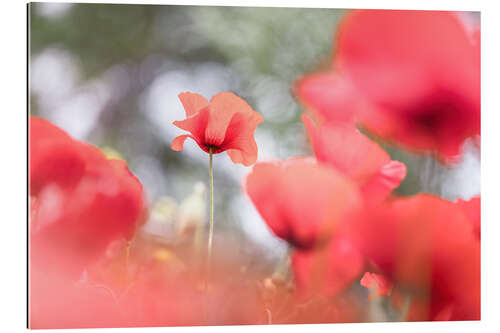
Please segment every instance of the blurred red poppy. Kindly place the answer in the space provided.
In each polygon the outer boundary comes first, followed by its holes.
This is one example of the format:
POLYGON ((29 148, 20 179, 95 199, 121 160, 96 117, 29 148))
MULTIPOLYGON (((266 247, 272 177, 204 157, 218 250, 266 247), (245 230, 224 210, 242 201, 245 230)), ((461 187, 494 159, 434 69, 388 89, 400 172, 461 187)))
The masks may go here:
POLYGON ((406 166, 398 161, 392 161, 389 155, 377 144, 361 133, 353 126, 341 124, 316 126, 309 116, 303 114, 302 119, 309 135, 316 157, 319 161, 334 168, 359 185, 367 205, 374 205, 379 203, 389 196, 392 190, 399 186, 406 175, 406 166))
POLYGON ((359 204, 359 194, 356 186, 341 174, 330 168, 316 164, 315 159, 305 158, 297 158, 285 161, 258 163, 254 166, 252 171, 246 178, 245 183, 246 191, 255 206, 267 224, 276 235, 298 248, 310 248, 330 238, 340 220, 351 210, 359 204))
POLYGON ((192 134, 180 135, 173 140, 171 148, 176 151, 182 151, 185 140, 189 137, 196 141, 202 150, 208 153, 211 149, 216 154, 227 150, 229 156, 234 163, 240 163, 246 166, 253 164, 257 160, 258 150, 254 137, 254 133, 257 127, 263 120, 262 116, 251 108, 244 100, 230 92, 223 92, 216 95, 208 102, 203 96, 189 92, 178 94, 186 112, 186 119, 181 121, 175 121, 174 125, 192 134))
POLYGON ((347 15, 340 26, 337 42, 336 63, 338 70, 352 82, 359 94, 361 94, 375 106, 370 112, 363 112, 360 122, 372 132, 404 146, 418 151, 433 150, 445 161, 457 155, 464 140, 480 134, 480 55, 479 38, 469 36, 463 24, 454 13, 431 11, 368 10, 356 10, 347 15))
POLYGON ((351 234, 355 237, 354 242, 363 255, 368 259, 375 269, 381 272, 397 286, 396 298, 405 293, 411 299, 409 320, 478 320, 480 316, 480 242, 474 235, 472 225, 467 216, 461 208, 453 203, 434 196, 421 194, 414 197, 395 200, 365 213, 362 218, 354 220, 351 226, 356 232, 351 234))
POLYGON ((50 271, 61 271, 77 275, 101 255, 112 241, 121 238, 131 239, 143 213, 143 194, 142 185, 128 169, 125 162, 120 160, 110 160, 98 149, 88 144, 73 139, 60 129, 43 119, 30 116, 30 194, 33 198, 30 228, 30 259, 33 266, 50 271))
MULTIPOLYGON (((318 161, 341 173, 358 185, 364 198, 364 206, 374 206, 380 203, 388 197, 394 188, 398 186, 406 174, 406 168, 404 164, 397 161, 391 161, 389 155, 380 147, 358 131, 352 124, 329 122, 318 127, 313 122, 308 116, 303 115, 302 119, 308 132, 318 161)), ((363 256, 351 241, 348 229, 343 226, 349 223, 348 219, 338 222, 337 231, 326 248, 303 251, 298 250, 293 253, 292 258, 294 277, 299 293, 307 296, 317 293, 335 295, 346 288, 362 274, 365 262, 363 256)))

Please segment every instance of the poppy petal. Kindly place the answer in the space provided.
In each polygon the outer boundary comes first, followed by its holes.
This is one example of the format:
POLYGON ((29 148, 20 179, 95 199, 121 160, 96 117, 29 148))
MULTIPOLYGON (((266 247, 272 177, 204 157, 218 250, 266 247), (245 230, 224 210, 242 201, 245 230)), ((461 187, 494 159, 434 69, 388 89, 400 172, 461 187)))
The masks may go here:
POLYGON ((205 133, 205 140, 208 145, 219 146, 224 142, 226 136, 226 132, 231 122, 234 115, 241 113, 244 119, 246 120, 248 116, 256 113, 246 101, 232 93, 228 92, 222 92, 212 97, 210 101, 210 114, 208 124, 205 133))
POLYGON ((330 168, 312 164, 307 160, 298 160, 288 165, 281 173, 282 181, 281 190, 288 198, 284 201, 283 212, 285 219, 291 226, 294 239, 299 240, 297 246, 310 246, 321 243, 330 237, 346 214, 359 204, 359 195, 357 187, 341 174, 330 168))
POLYGON ((462 84, 459 82, 470 82, 470 78, 477 81, 479 64, 478 51, 471 42, 463 25, 453 13, 432 11, 388 10, 357 10, 348 15, 342 23, 338 37, 338 48, 337 59, 339 67, 347 71, 355 84, 377 102, 394 105, 419 96, 435 84, 431 80, 455 77, 455 80, 446 80, 448 84, 462 84))
POLYGON ((436 196, 425 194, 420 194, 413 197, 396 199, 374 209, 366 211, 363 218, 353 219, 351 224, 353 239, 355 245, 374 267, 399 286, 418 294, 429 294, 430 312, 427 320, 434 318, 438 309, 445 303, 452 302, 457 306, 453 314, 453 320, 469 320, 478 319, 480 314, 480 242, 471 231, 470 222, 459 206, 436 196))
POLYGON ((282 199, 280 191, 275 190, 279 188, 280 180, 280 167, 277 163, 266 162, 258 163, 253 166, 252 172, 248 174, 244 181, 244 187, 246 192, 262 217, 266 222, 269 227, 278 237, 285 238, 289 232, 288 227, 281 215, 281 201, 282 199), (271 200, 275 203, 271 205, 262 203, 270 202, 271 200))
POLYGON ((369 272, 366 272, 360 281, 360 285, 369 289, 374 289, 376 294, 380 296, 388 296, 392 288, 392 282, 383 275, 369 272))
POLYGON ((354 126, 346 125, 323 125, 318 128, 309 116, 303 114, 302 119, 309 135, 316 156, 318 160, 335 168, 345 174, 358 183, 363 183, 370 179, 373 175, 377 174, 384 165, 390 162, 390 157, 380 146, 361 133, 354 126))
POLYGON ((339 72, 349 77, 358 92, 378 108, 373 112, 366 112, 358 118, 365 128, 380 136, 418 152, 429 150, 437 151, 441 161, 447 163, 455 160, 465 139, 480 133, 480 55, 479 44, 476 38, 471 38, 455 13, 430 11, 370 10, 357 10, 347 15, 339 29, 336 63, 339 72))
POLYGON ((191 135, 181 135, 176 137, 175 137, 171 145, 171 149, 175 151, 182 151, 185 141, 187 138, 191 138, 194 140, 195 140, 193 136, 191 135))
POLYGON ((254 132, 259 124, 263 121, 262 116, 256 112, 249 114, 238 113, 233 116, 227 129, 225 138, 221 146, 224 149, 229 149, 228 154, 234 163, 240 163, 246 166, 248 166, 256 162, 258 153, 258 148, 254 136, 254 132))
POLYGON ((388 197, 394 189, 398 187, 406 175, 406 165, 398 161, 391 161, 382 167, 376 175, 375 175, 367 182, 362 186, 361 190, 366 203, 373 205, 379 203, 388 197))
POLYGON ((349 83, 347 79, 332 70, 326 72, 312 73, 301 78, 295 82, 294 90, 301 103, 309 110, 314 113, 315 117, 322 122, 339 122, 348 123, 354 121, 355 111, 361 103, 361 96, 355 93, 353 86, 349 83))
POLYGON ((205 130, 207 126, 209 118, 209 111, 208 106, 195 114, 189 117, 184 120, 178 121, 174 121, 173 124, 181 129, 185 130, 191 133, 197 142, 204 142, 205 136, 205 130))
POLYGON ((309 158, 300 159, 296 158, 284 162, 270 163, 257 163, 246 179, 246 190, 255 206, 268 225, 277 236, 287 241, 295 247, 306 249, 322 244, 331 237, 342 218, 359 204, 359 194, 356 186, 345 177, 331 168, 311 163, 309 158))
POLYGON ((476 236, 480 239, 481 235, 481 197, 479 196, 468 200, 458 199, 457 204, 462 208, 472 224, 476 236))
POLYGON ((190 117, 209 105, 208 101, 201 95, 199 94, 188 92, 184 92, 177 95, 183 105, 184 109, 185 109, 186 117, 190 117))
POLYGON ((85 171, 85 162, 80 150, 75 148, 77 144, 67 133, 49 122, 43 119, 35 117, 30 117, 30 138, 29 143, 30 147, 30 163, 29 167, 30 175, 30 194, 35 195, 40 191, 42 187, 52 182, 65 188, 68 188, 76 185, 83 175, 85 171))
POLYGON ((292 255, 292 267, 297 288, 298 293, 303 296, 307 296, 316 293, 326 294, 329 296, 334 296, 341 292, 357 279, 361 275, 364 264, 364 260, 359 252, 344 235, 335 235, 329 245, 322 249, 315 249, 307 251, 297 250, 292 255))
POLYGON ((30 248, 31 262, 38 267, 67 273, 76 278, 90 264, 96 261, 104 252, 107 246, 113 241, 124 237, 130 240, 144 212, 142 186, 138 180, 130 171, 123 160, 107 159, 103 152, 89 144, 75 140, 56 127, 46 122, 30 116, 30 190, 36 204, 32 213, 30 232, 30 248))

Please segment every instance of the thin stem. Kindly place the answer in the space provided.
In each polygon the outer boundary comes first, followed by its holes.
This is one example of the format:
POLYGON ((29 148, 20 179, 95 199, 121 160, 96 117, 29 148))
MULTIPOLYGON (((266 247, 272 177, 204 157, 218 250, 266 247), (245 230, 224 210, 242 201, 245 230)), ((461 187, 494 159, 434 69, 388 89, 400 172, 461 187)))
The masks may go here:
POLYGON ((209 233, 208 238, 207 261, 207 274, 209 274, 210 270, 211 257, 212 253, 213 229, 214 227, 214 207, 213 192, 214 188, 213 181, 213 149, 211 146, 209 149, 209 208, 209 233))

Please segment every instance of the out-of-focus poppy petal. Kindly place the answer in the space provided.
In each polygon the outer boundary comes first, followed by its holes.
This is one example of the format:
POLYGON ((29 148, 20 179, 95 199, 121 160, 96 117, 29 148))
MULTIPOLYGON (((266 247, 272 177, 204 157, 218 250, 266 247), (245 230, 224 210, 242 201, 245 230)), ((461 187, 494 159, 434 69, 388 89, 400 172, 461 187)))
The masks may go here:
POLYGON ((480 50, 481 38, 481 36, 480 27, 478 26, 473 33, 473 43, 477 45, 477 49, 480 50))
POLYGON ((394 189, 398 187, 406 175, 406 166, 402 163, 398 161, 391 161, 382 167, 376 175, 375 175, 362 186, 361 190, 365 199, 367 204, 374 205, 379 203, 388 197, 394 189))
POLYGON ((143 198, 142 184, 130 172, 123 161, 111 160, 96 167, 90 168, 75 188, 70 191, 55 187, 45 187, 38 197, 39 207, 31 229, 31 258, 33 263, 46 269, 77 275, 87 266, 101 255, 112 240, 123 238, 129 239, 133 236, 142 213, 143 198))
POLYGON ((326 126, 316 127, 312 120, 307 115, 303 115, 302 118, 312 143, 315 154, 319 161, 323 162, 335 168, 350 177, 355 181, 359 183, 363 183, 373 176, 386 164, 390 162, 390 157, 382 148, 365 136, 352 126, 326 126))
POLYGON ((292 255, 292 265, 297 291, 303 298, 318 293, 323 295, 334 296, 341 292, 356 280, 361 275, 364 264, 364 259, 359 252, 352 245, 348 238, 343 235, 335 235, 330 244, 326 248, 307 250, 308 251, 296 250, 292 255))
POLYGON ((42 141, 48 140, 52 141, 71 140, 71 138, 65 131, 46 120, 45 119, 33 116, 30 116, 29 126, 30 132, 30 136, 34 140, 30 140, 30 144, 36 145, 42 141))
POLYGON ((143 217, 144 211, 147 207, 144 197, 143 187, 139 180, 130 170, 124 160, 112 159, 109 163, 114 172, 115 177, 117 178, 120 191, 120 198, 127 207, 119 213, 123 215, 123 219, 129 219, 131 215, 133 218, 130 228, 122 230, 122 233, 126 239, 131 239, 140 223, 144 223, 143 217))
POLYGON ((34 195, 38 194, 42 187, 50 183, 55 183, 60 186, 65 187, 71 187, 75 185, 82 176, 85 170, 85 164, 81 154, 74 146, 73 140, 62 130, 45 120, 37 117, 30 117, 30 169, 30 193, 34 195))
POLYGON ((75 186, 82 176, 85 170, 85 163, 79 151, 75 150, 71 142, 62 141, 64 142, 49 142, 33 146, 32 153, 30 157, 30 194, 37 195, 41 189, 49 183, 55 183, 63 187, 71 187, 75 186))
POLYGON ((438 82, 430 82, 431 79, 437 80, 449 77, 467 79, 479 80, 477 69, 470 66, 479 66, 478 49, 474 47, 468 38, 463 25, 453 13, 432 11, 386 10, 360 10, 351 12, 342 22, 338 38, 338 49, 337 60, 341 68, 347 71, 355 84, 377 102, 394 105, 419 96, 415 89, 420 89, 424 94, 428 88, 438 82), (465 69, 460 73, 456 73, 459 68, 465 69))
MULTIPOLYGON (((239 121, 244 120, 255 112, 243 99, 230 92, 222 92, 212 97, 210 101, 210 113, 208 125, 205 132, 205 136, 207 144, 217 146, 222 145, 225 139, 227 131, 233 117, 237 114, 241 114, 239 121)), ((253 126, 253 123, 248 125, 253 126)))
POLYGON ((474 232, 479 240, 481 236, 481 197, 479 196, 473 198, 469 200, 465 200, 459 199, 457 203, 464 211, 468 217, 473 226, 474 232))
POLYGON ((374 289, 376 294, 380 296, 388 296, 392 288, 392 282, 383 275, 369 272, 366 272, 360 281, 360 285, 369 289, 374 289))
POLYGON ((302 118, 312 143, 315 154, 319 161, 329 165, 345 174, 359 185, 367 204, 374 205, 379 203, 389 196, 392 191, 399 185, 406 175, 406 168, 403 163, 396 161, 391 161, 389 155, 377 144, 361 133, 353 125, 337 124, 328 124, 317 126, 306 114, 302 118))
POLYGON ((479 318, 480 310, 480 243, 471 231, 470 223, 461 209, 455 204, 434 196, 421 194, 411 198, 399 199, 367 212, 363 218, 352 221, 354 243, 373 265, 396 284, 408 290, 414 290, 420 295, 429 295, 430 310, 427 320, 432 320, 443 307, 453 303, 453 320, 471 320, 479 318))
MULTIPOLYGON (((131 238, 143 212, 142 185, 128 169, 125 162, 121 160, 108 160, 102 152, 95 147, 62 134, 60 129, 49 131, 50 126, 43 125, 44 132, 31 133, 31 138, 38 139, 30 152, 30 167, 34 176, 30 180, 30 188, 36 183, 39 189, 31 192, 36 202, 36 211, 32 213, 30 228, 30 245, 31 263, 48 271, 68 273, 73 276, 77 276, 103 253, 110 242, 120 238, 131 238), (60 170, 67 177, 71 176, 72 187, 60 182, 61 176, 58 172, 46 172, 48 164, 60 168, 68 164, 58 165, 60 161, 72 160, 76 155, 82 164, 77 173, 72 172, 76 169, 60 170), (36 180, 42 176, 42 181, 36 180), (39 156, 44 156, 40 161, 39 156)), ((37 122, 35 118, 30 118, 30 122, 37 122)))
POLYGON ((262 162, 254 165, 252 172, 248 174, 244 182, 245 193, 246 192, 269 227, 278 237, 285 238, 289 232, 286 223, 281 214, 281 202, 282 198, 281 193, 278 189, 280 184, 280 168, 279 163, 262 162), (274 204, 261 204, 259 203, 274 202, 274 204))
POLYGON ((361 275, 364 264, 364 259, 358 250, 353 245, 348 238, 343 235, 340 235, 335 237, 330 245, 330 258, 328 267, 329 271, 328 285, 327 290, 329 294, 335 294, 342 291, 352 283, 361 275))
POLYGON ((337 66, 340 72, 349 77, 360 94, 376 105, 378 111, 364 114, 359 121, 371 131, 404 146, 418 151, 433 150, 438 151, 443 162, 451 161, 459 153, 461 145, 465 139, 480 133, 480 55, 479 46, 468 35, 463 25, 454 13, 423 11, 370 10, 359 10, 347 15, 340 28, 338 37, 337 66))
POLYGON ((453 313, 453 305, 449 305, 445 307, 440 311, 437 314, 433 319, 435 321, 450 321, 452 317, 453 313))
POLYGON ((286 221, 290 224, 292 236, 293 244, 299 247, 303 246, 307 247, 312 246, 316 243, 320 243, 329 238, 344 216, 351 210, 359 204, 359 194, 356 186, 340 174, 328 168, 317 165, 312 165, 307 162, 298 161, 282 170, 281 191, 287 198, 284 203, 282 214, 286 221))
POLYGON ((182 151, 185 141, 187 138, 191 138, 196 141, 194 137, 191 135, 182 135, 175 137, 171 145, 171 149, 175 151, 182 151))
POLYGON ((311 163, 309 159, 295 159, 282 163, 272 164, 259 162, 246 179, 246 189, 255 206, 269 226, 277 236, 300 248, 309 248, 322 243, 331 236, 340 220, 352 209, 359 204, 359 194, 355 185, 333 169, 311 163))
POLYGON ((354 89, 347 79, 332 71, 325 72, 313 73, 305 76, 296 81, 294 90, 299 100, 308 110, 312 111, 317 119, 322 122, 329 122, 351 123, 354 121, 355 111, 360 105, 361 96, 355 93, 354 89))
POLYGON ((201 110, 209 105, 208 101, 201 95, 199 94, 188 92, 184 92, 177 95, 183 105, 186 115, 187 119, 201 110))

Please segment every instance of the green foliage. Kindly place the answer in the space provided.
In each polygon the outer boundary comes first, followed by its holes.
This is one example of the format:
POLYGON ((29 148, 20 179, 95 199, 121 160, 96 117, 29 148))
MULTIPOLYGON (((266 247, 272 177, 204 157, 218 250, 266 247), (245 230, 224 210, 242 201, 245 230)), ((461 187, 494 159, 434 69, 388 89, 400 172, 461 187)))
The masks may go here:
POLYGON ((50 18, 40 15, 38 11, 40 4, 35 2, 30 8, 31 16, 31 49, 33 55, 52 43, 70 50, 77 55, 82 65, 84 73, 89 77, 97 75, 113 64, 132 59, 140 58, 157 49, 157 45, 152 45, 149 38, 154 20, 158 7, 143 5, 88 4, 74 4, 66 16, 54 18, 50 18))

